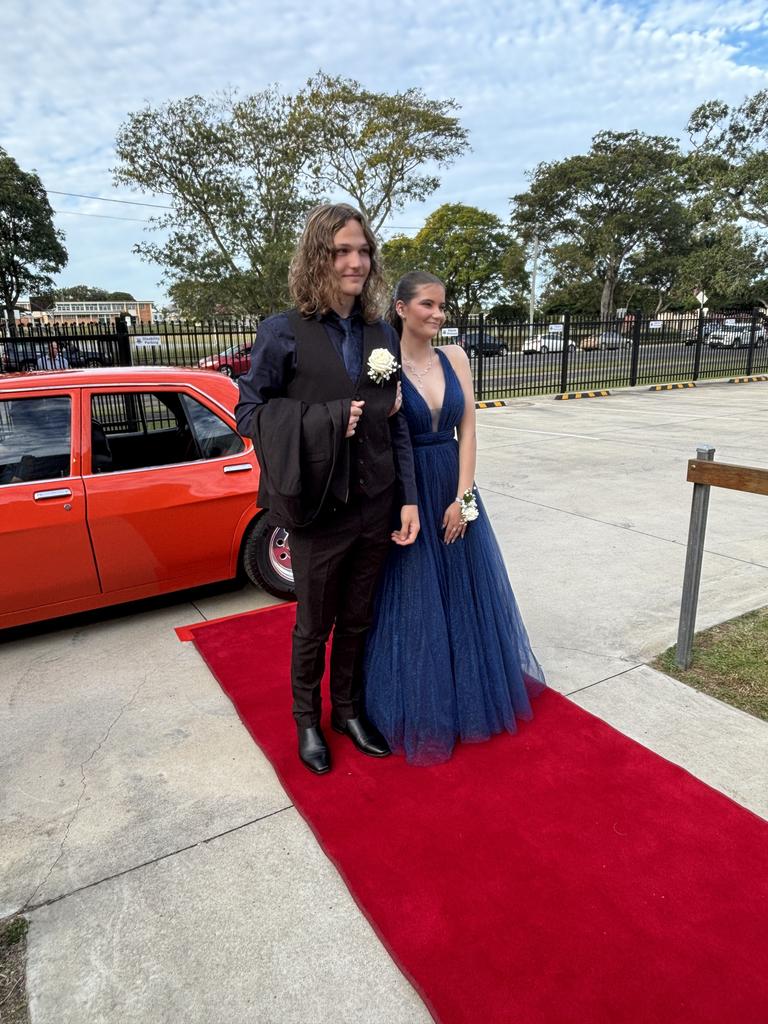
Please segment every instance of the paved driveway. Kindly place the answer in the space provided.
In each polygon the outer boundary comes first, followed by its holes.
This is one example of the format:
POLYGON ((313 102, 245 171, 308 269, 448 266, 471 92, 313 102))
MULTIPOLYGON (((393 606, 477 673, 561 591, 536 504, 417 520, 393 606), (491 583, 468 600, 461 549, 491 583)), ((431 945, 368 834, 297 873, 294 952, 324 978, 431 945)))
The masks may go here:
MULTIPOLYGON (((30 907, 29 984, 33 1024, 270 1022, 426 1022, 430 1016, 379 943, 192 646, 177 642, 173 627, 269 603, 261 593, 247 588, 209 592, 0 637, 0 774, 2 778, 0 916, 30 907)), ((565 402, 536 398, 479 413, 479 478, 533 642, 552 684, 580 704, 761 814, 768 816, 768 726, 647 669, 645 662, 675 639, 691 494, 684 468, 699 442, 712 442, 721 460, 768 467, 763 438, 768 417, 768 384, 707 386, 669 393, 623 392, 604 399, 565 402)), ((713 491, 698 622, 702 627, 768 603, 768 498, 724 491, 713 491)))

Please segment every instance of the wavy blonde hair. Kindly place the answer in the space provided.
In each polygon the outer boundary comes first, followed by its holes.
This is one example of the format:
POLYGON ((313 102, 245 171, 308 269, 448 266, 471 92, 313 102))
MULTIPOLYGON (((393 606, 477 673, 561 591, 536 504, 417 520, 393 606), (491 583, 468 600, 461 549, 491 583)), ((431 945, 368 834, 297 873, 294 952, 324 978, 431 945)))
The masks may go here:
POLYGON ((361 213, 348 203, 319 205, 310 211, 289 270, 289 287, 292 299, 303 317, 326 313, 338 303, 341 295, 334 271, 334 236, 353 218, 360 224, 370 249, 371 269, 359 299, 363 318, 368 323, 380 317, 384 295, 384 281, 378 244, 372 230, 361 213))

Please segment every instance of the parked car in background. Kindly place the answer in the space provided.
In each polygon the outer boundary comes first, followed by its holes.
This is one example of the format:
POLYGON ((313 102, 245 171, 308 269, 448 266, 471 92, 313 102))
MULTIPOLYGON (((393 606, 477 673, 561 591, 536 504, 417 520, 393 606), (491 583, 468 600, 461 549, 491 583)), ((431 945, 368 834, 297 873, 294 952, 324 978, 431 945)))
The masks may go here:
POLYGON ((40 348, 32 339, 10 338, 0 340, 0 373, 16 373, 37 369, 38 360, 42 353, 40 348))
POLYGON ((508 346, 503 340, 484 332, 481 343, 479 332, 468 332, 458 337, 457 344, 461 346, 470 357, 476 356, 482 349, 482 355, 502 355, 508 353, 508 346))
POLYGON ((240 572, 279 598, 292 596, 293 580, 286 531, 268 526, 255 501, 260 472, 251 441, 237 434, 234 417, 238 388, 220 374, 166 367, 61 370, 0 377, 0 629, 236 577, 240 572))
POLYGON ((245 373, 250 367, 250 357, 253 341, 249 340, 241 344, 233 346, 219 353, 210 355, 199 360, 198 366, 205 369, 215 370, 229 377, 236 378, 245 373))
MULTIPOLYGON (((706 340, 708 345, 713 348, 749 348, 751 341, 752 327, 751 323, 718 326, 709 333, 706 340)), ((764 341, 765 335, 764 329, 760 326, 756 326, 754 336, 755 347, 760 347, 764 341)))
MULTIPOLYGON (((533 337, 529 337, 524 340, 522 348, 522 354, 527 355, 538 353, 545 354, 552 352, 562 352, 563 348, 563 340, 564 336, 563 332, 545 331, 533 337)), ((569 351, 575 350, 575 343, 569 340, 569 351)))
POLYGON ((609 349, 613 350, 632 346, 632 337, 621 333, 615 330, 608 330, 599 334, 587 336, 582 340, 580 345, 581 349, 586 350, 609 349))

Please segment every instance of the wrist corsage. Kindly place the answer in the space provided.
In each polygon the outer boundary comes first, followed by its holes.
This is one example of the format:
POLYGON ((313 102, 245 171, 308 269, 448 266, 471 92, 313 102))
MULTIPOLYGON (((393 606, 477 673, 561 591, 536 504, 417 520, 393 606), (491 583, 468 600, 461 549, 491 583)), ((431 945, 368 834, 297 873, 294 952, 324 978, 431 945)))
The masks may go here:
POLYGON ((464 493, 456 498, 460 508, 460 518, 462 523, 466 524, 479 518, 479 510, 475 494, 473 489, 467 489, 464 493))
POLYGON ((397 369, 398 364, 395 358, 388 349, 380 347, 373 350, 370 355, 368 361, 368 377, 375 383, 381 385, 388 380, 397 369))

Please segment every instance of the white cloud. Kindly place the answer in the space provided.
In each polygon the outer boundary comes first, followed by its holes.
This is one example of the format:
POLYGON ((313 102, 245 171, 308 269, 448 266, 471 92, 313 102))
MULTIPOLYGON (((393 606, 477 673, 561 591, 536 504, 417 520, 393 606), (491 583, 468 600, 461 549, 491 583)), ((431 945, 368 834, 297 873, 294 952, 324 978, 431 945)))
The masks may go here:
MULTIPOLYGON (((3 42, 4 87, 0 94, 0 142, 27 168, 37 168, 49 189, 130 198, 110 186, 115 132, 130 110, 193 93, 207 94, 231 85, 246 93, 278 81, 285 91, 296 91, 317 68, 358 79, 373 89, 392 91, 419 85, 429 96, 457 98, 474 150, 444 176, 441 188, 428 204, 403 211, 392 222, 418 226, 429 211, 446 200, 475 203, 506 217, 509 196, 525 186, 524 172, 539 163, 585 149, 597 130, 634 128, 682 137, 689 112, 699 103, 715 96, 732 103, 768 84, 768 14, 763 0, 646 0, 621 4, 595 0, 541 0, 537 4, 474 0, 458 5, 452 0, 405 0, 390 14, 336 0, 256 0, 136 0, 130 5, 64 0, 12 0, 4 24, 14 27, 3 42)), ((156 296, 159 271, 138 261, 129 250, 142 235, 141 224, 62 215, 71 262, 61 280, 82 281, 156 296)), ((147 217, 150 210, 52 197, 57 208, 135 218, 147 217)))

